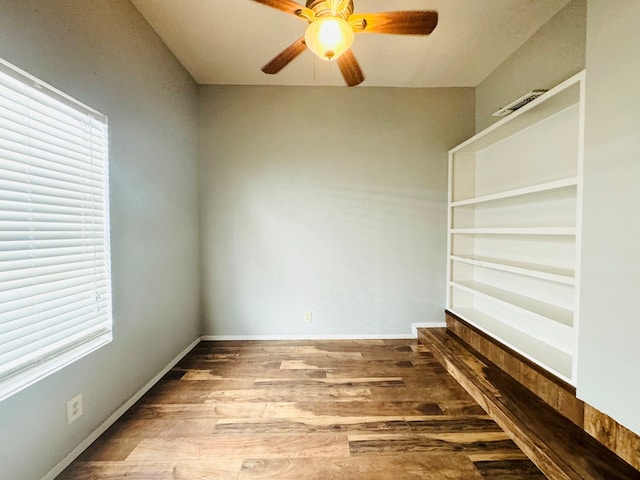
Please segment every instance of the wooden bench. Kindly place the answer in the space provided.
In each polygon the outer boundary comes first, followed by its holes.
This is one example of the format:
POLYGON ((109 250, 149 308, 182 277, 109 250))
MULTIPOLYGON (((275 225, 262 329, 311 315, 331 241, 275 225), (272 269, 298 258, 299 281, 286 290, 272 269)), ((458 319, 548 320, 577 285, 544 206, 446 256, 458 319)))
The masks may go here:
POLYGON ((449 372, 513 439, 524 452, 548 478, 567 480, 631 480, 640 479, 640 472, 604 446, 568 419, 560 414, 528 389, 459 339, 445 328, 418 329, 418 339, 428 347, 449 372))

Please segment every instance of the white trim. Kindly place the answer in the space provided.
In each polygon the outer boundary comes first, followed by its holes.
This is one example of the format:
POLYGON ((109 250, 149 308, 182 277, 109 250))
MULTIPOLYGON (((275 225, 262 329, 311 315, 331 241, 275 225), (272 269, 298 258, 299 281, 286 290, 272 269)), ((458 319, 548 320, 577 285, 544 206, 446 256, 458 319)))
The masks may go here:
MULTIPOLYGON (((447 204, 447 247, 446 278, 448 279, 452 278, 452 263, 450 259, 453 253, 453 244, 452 246, 453 236, 451 233, 453 226, 453 217, 451 205, 453 201, 453 189, 454 155, 452 151, 449 151, 448 156, 448 181, 447 204)), ((445 303, 446 308, 450 308, 452 303, 452 296, 451 289, 447 286, 446 290, 445 303)))
POLYGON ((373 340, 396 339, 411 339, 416 337, 412 334, 326 334, 310 335, 306 334, 292 335, 250 335, 204 335, 201 337, 203 341, 244 341, 295 340, 373 340))
POLYGON ((40 480, 53 480, 78 457, 86 449, 101 435, 111 426, 149 390, 167 373, 185 356, 200 342, 202 338, 198 337, 187 347, 175 357, 155 376, 111 415, 95 430, 46 474, 40 480))
MULTIPOLYGON (((585 147, 586 95, 586 71, 582 71, 580 87, 578 142, 578 169, 577 174, 578 182, 577 186, 576 219, 576 227, 577 233, 575 243, 575 262, 574 313, 573 321, 574 333, 574 345, 579 346, 580 316, 580 306, 582 251, 582 237, 584 190, 584 161, 585 147)), ((572 384, 577 387, 578 375, 578 361, 581 350, 576 347, 573 356, 572 373, 571 377, 573 381, 572 384)))
POLYGON ((412 334, 416 339, 418 335, 417 328, 446 328, 446 321, 433 321, 431 322, 412 323, 412 334))

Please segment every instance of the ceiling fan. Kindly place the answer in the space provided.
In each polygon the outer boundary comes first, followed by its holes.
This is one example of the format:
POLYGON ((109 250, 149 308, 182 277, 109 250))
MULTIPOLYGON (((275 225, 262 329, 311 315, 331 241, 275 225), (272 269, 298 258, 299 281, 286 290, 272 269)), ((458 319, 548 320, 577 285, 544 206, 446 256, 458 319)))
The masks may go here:
POLYGON ((355 33, 370 33, 416 35, 428 35, 437 27, 438 15, 437 11, 401 11, 360 14, 354 14, 354 0, 307 0, 304 7, 291 0, 254 0, 254 1, 285 12, 307 21, 308 25, 304 36, 298 39, 279 54, 262 68, 263 73, 276 74, 308 48, 322 59, 336 61, 348 86, 358 85, 365 79, 357 61, 350 48, 353 42, 355 33))

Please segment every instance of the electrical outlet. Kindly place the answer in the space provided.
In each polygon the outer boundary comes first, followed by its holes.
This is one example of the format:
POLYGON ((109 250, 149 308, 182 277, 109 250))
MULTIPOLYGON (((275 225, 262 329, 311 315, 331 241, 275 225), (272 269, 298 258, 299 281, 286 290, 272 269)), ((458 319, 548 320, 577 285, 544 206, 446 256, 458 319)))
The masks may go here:
POLYGON ((304 315, 304 322, 307 323, 311 323, 312 321, 312 312, 305 312, 304 315))
POLYGON ((83 409, 82 394, 78 394, 67 402, 67 414, 68 424, 72 423, 80 417, 83 413, 83 409))

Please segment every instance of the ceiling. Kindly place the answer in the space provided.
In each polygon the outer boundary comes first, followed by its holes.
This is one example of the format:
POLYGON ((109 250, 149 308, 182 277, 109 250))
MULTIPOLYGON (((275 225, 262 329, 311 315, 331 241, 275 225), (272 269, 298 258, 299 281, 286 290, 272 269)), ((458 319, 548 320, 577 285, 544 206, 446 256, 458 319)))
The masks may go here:
MULTIPOLYGON (((354 0, 356 13, 401 10, 438 10, 439 22, 434 32, 428 37, 369 34, 357 34, 352 49, 365 75, 364 86, 411 87, 475 87, 565 5, 570 0, 354 0)), ((266 75, 259 69, 286 47, 304 34, 306 24, 303 20, 249 0, 131 0, 135 6, 198 83, 203 84, 328 86, 344 84, 337 65, 320 59, 307 50, 277 75, 266 75)))

